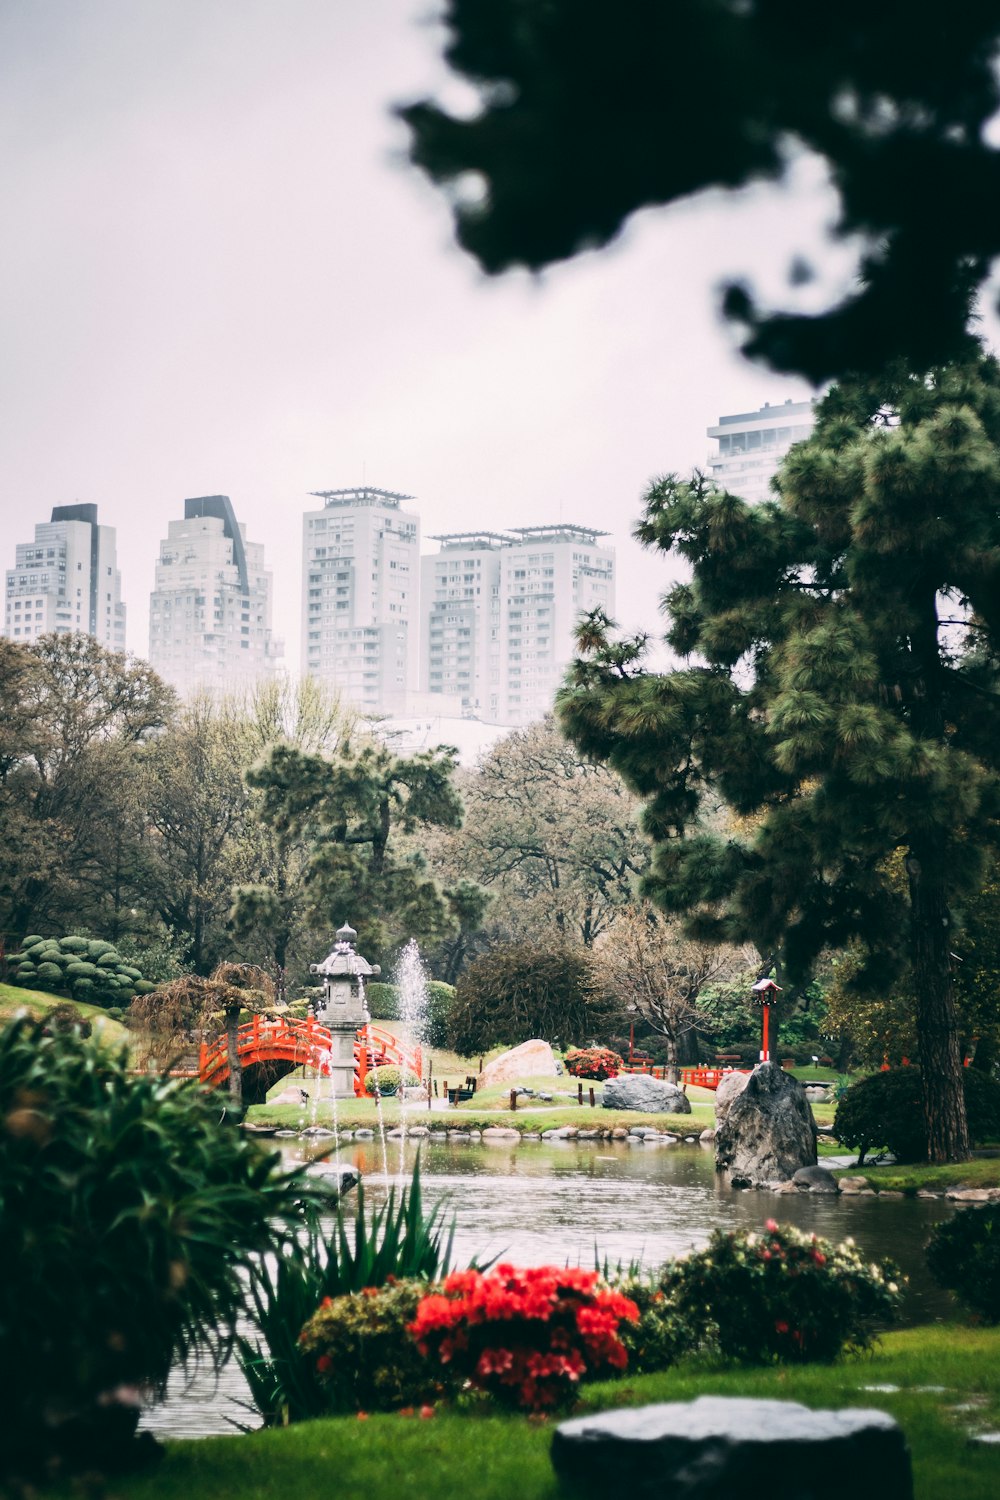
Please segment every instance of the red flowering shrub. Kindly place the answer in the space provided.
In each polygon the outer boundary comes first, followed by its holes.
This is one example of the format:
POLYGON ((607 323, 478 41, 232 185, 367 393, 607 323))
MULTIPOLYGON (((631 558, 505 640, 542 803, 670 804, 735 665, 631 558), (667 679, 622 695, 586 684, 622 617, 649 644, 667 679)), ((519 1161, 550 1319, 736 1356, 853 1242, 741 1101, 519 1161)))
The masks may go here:
POLYGON ((663 1290, 694 1341, 716 1345, 724 1355, 748 1363, 829 1361, 845 1349, 861 1349, 871 1344, 879 1328, 892 1321, 901 1303, 900 1273, 891 1261, 869 1262, 850 1238, 838 1245, 768 1219, 764 1232, 715 1230, 706 1248, 668 1266, 662 1277, 663 1290))
POLYGON ((626 1366, 628 1355, 617 1333, 622 1321, 636 1322, 640 1313, 632 1300, 600 1284, 595 1271, 547 1266, 521 1269, 503 1263, 487 1274, 474 1270, 451 1273, 438 1291, 423 1297, 409 1330, 421 1350, 506 1406, 534 1412, 569 1404, 582 1377, 609 1374, 626 1366))
POLYGON ((574 1077, 601 1081, 615 1077, 624 1065, 623 1058, 611 1049, 600 1047, 593 1047, 585 1049, 577 1049, 567 1053, 564 1060, 566 1070, 574 1077))

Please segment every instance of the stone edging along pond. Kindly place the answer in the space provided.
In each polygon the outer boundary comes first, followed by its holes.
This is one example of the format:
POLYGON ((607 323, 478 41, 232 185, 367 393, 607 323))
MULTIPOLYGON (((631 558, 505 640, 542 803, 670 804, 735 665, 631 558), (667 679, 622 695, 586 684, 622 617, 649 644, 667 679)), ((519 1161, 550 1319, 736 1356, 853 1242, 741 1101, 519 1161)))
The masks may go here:
MULTIPOLYGON (((582 1127, 566 1125, 543 1129, 519 1129, 509 1126, 467 1127, 450 1123, 446 1126, 417 1125, 391 1128, 386 1131, 386 1140, 399 1141, 405 1137, 441 1145, 452 1142, 484 1145, 550 1141, 615 1142, 638 1146, 710 1145, 714 1131, 691 1132, 663 1131, 649 1124, 582 1127)), ((1000 1187, 970 1187, 962 1185, 921 1186, 915 1189, 879 1188, 877 1181, 878 1167, 872 1166, 873 1177, 838 1168, 836 1177, 830 1173, 835 1189, 844 1197, 878 1197, 894 1199, 910 1196, 925 1198, 944 1198, 957 1203, 973 1204, 1000 1201, 1000 1187)), ((336 1131, 327 1126, 313 1125, 302 1130, 276 1129, 275 1137, 309 1139, 337 1139, 342 1142, 367 1142, 377 1138, 378 1133, 374 1128, 352 1126, 336 1131)), ((798 1186, 790 1182, 771 1184, 768 1190, 780 1193, 816 1192, 815 1188, 798 1186)), ((834 1191, 833 1184, 824 1191, 834 1191)))

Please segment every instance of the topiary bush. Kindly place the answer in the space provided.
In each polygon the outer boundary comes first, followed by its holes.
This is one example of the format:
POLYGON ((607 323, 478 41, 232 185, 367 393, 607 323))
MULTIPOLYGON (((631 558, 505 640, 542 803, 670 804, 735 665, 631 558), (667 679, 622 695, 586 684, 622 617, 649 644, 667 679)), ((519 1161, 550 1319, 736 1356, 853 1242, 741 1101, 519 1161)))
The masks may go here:
POLYGON ((763 1234, 747 1230, 713 1232, 706 1248, 666 1267, 661 1286, 694 1341, 718 1348, 723 1355, 747 1363, 831 1361, 844 1351, 868 1347, 881 1327, 893 1320, 901 1303, 901 1276, 893 1262, 869 1263, 851 1239, 836 1245, 788 1226, 780 1227, 770 1219, 763 1234))
POLYGON ((365 993, 367 1008, 372 1019, 380 1021, 385 1020, 399 1020, 399 1000, 397 987, 393 983, 383 982, 372 982, 366 985, 365 993))
POLYGON ((57 938, 47 938, 31 935, 23 940, 21 951, 8 962, 10 980, 17 985, 71 996, 75 1000, 92 1004, 122 1008, 135 996, 150 993, 155 987, 135 965, 129 962, 109 943, 73 935, 57 938))
POLYGON ((456 987, 442 981, 432 980, 427 983, 427 1016, 421 1040, 430 1047, 440 1049, 447 1047, 452 1011, 455 1003, 456 987))
POLYGON ((364 1081, 365 1092, 370 1096, 391 1097, 397 1095, 401 1087, 413 1087, 421 1081, 411 1070, 406 1070, 405 1078, 401 1069, 394 1065, 382 1065, 368 1071, 364 1081))
POLYGON ((418 1305, 428 1290, 427 1282, 409 1280, 382 1287, 367 1287, 359 1293, 327 1299, 300 1332, 300 1347, 312 1365, 331 1412, 394 1411, 402 1407, 427 1405, 456 1391, 456 1379, 450 1366, 430 1362, 419 1350, 408 1328, 416 1316, 418 1305))
MULTIPOLYGON (((877 1073, 861 1080, 847 1088, 839 1099, 833 1126, 834 1133, 842 1144, 858 1150, 858 1164, 862 1165, 868 1151, 885 1147, 901 1162, 927 1160, 928 1145, 921 1098, 920 1068, 910 1066, 877 1073)), ((963 1082, 970 1140, 979 1141, 1000 1139, 1000 1085, 976 1069, 964 1068, 963 1082)))
POLYGON ((608 1048, 594 1047, 585 1049, 576 1049, 566 1053, 564 1063, 567 1072, 577 1078, 603 1081, 617 1076, 624 1065, 624 1060, 619 1054, 608 1048))
POLYGON ((962 1209, 951 1219, 940 1223, 935 1227, 926 1251, 927 1264, 933 1279, 941 1286, 954 1292, 958 1299, 978 1317, 990 1324, 1000 1323, 1000 1202, 962 1209))
MULTIPOLYGON (((298 1255, 297 1228, 317 1218, 326 1201, 300 1169, 285 1172, 278 1156, 234 1130, 220 1129, 217 1106, 196 1087, 159 1075, 130 1075, 126 1053, 113 1054, 73 1026, 51 1034, 46 1025, 22 1017, 0 1031, 0 1412, 0 1472, 25 1473, 78 1445, 99 1444, 106 1424, 121 1421, 116 1392, 131 1385, 162 1392, 171 1366, 205 1356, 217 1364, 228 1354, 246 1298, 246 1270, 253 1257, 270 1255, 286 1261, 298 1255)), ((117 1425, 112 1446, 121 1446, 117 1425)))

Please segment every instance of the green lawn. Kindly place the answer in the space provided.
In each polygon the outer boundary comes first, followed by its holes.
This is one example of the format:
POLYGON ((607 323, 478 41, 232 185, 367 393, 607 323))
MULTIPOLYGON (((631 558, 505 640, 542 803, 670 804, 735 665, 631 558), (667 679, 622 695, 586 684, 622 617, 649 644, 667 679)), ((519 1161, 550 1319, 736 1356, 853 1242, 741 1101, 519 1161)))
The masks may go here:
POLYGON ((836 1176, 866 1176, 872 1186, 880 1190, 901 1191, 911 1196, 921 1189, 937 1191, 960 1187, 979 1188, 1000 1187, 1000 1156, 947 1165, 935 1166, 917 1164, 907 1165, 851 1168, 834 1171, 836 1176))
MULTIPOLYGON (((110 1493, 122 1500, 191 1500, 191 1496, 211 1496, 213 1500, 269 1500, 286 1492, 299 1500, 329 1500, 330 1495, 365 1496, 365 1500, 422 1500, 427 1494, 458 1495, 467 1500, 555 1500, 558 1493, 549 1459, 551 1425, 508 1416, 441 1414, 429 1420, 399 1415, 329 1419, 277 1431, 169 1444, 163 1464, 147 1474, 115 1482, 110 1493)), ((581 1410, 603 1409, 616 1405, 690 1399, 701 1394, 754 1396, 795 1400, 813 1407, 873 1406, 891 1413, 902 1424, 913 1453, 917 1500, 993 1500, 1000 1491, 1000 1447, 970 1443, 971 1433, 1000 1429, 1000 1330, 975 1330, 956 1325, 939 1325, 888 1335, 873 1354, 832 1366, 786 1367, 751 1371, 687 1363, 665 1373, 585 1387, 581 1410)))
POLYGON ((35 1019, 41 1019, 56 1006, 69 1004, 92 1022, 95 1033, 101 1035, 110 1043, 126 1043, 130 1034, 121 1023, 109 1017, 101 1007, 78 1002, 44 992, 7 984, 0 984, 0 1026, 12 1020, 18 1012, 26 1009, 35 1019))

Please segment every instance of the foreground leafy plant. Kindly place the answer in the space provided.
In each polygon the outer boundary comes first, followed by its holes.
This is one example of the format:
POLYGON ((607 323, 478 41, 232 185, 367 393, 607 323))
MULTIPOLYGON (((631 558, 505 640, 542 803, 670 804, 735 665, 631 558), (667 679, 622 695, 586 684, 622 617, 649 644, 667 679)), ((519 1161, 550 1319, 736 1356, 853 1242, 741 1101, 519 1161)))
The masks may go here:
POLYGON ((931 1275, 938 1284, 954 1292, 960 1301, 982 1320, 991 1324, 1000 1323, 1000 1203, 965 1208, 952 1219, 941 1222, 935 1227, 928 1245, 926 1258, 931 1275))
POLYGON ((239 1338, 237 1352, 255 1406, 267 1425, 284 1425, 328 1412, 330 1399, 315 1369, 315 1360, 307 1358, 299 1342, 300 1331, 321 1305, 352 1293, 404 1280, 432 1281, 445 1274, 450 1264, 456 1224, 442 1224, 443 1203, 424 1213, 418 1156, 408 1191, 404 1188, 397 1203, 395 1188, 390 1189, 387 1203, 367 1220, 363 1184, 358 1185, 353 1232, 350 1236, 340 1206, 331 1237, 315 1222, 300 1240, 298 1255, 285 1260, 257 1262, 251 1281, 250 1294, 258 1338, 239 1338))
POLYGON ((245 1300, 244 1270, 251 1255, 295 1256, 295 1227, 319 1213, 321 1197, 301 1169, 285 1172, 276 1153, 218 1124, 218 1109, 198 1089, 164 1076, 130 1076, 125 1054, 112 1054, 73 1028, 49 1034, 42 1025, 23 1017, 0 1032, 0 1408, 3 1413, 0 1466, 25 1465, 78 1441, 82 1430, 97 1432, 130 1386, 161 1393, 172 1366, 205 1356, 218 1366, 229 1353, 245 1300))
POLYGON ((522 1269, 504 1263, 487 1275, 475 1269, 451 1274, 440 1289, 422 1298, 409 1330, 423 1353, 508 1407, 535 1412, 566 1405, 573 1399, 580 1379, 623 1370, 629 1357, 617 1331, 622 1320, 636 1322, 640 1314, 634 1302, 620 1293, 600 1285, 597 1272, 548 1266, 522 1269))
POLYGON ((843 1350, 869 1347, 880 1328, 894 1319, 901 1302, 901 1275, 892 1261, 868 1262, 851 1239, 836 1245, 769 1219, 763 1234, 746 1230, 713 1232, 706 1248, 666 1267, 661 1286, 695 1342, 717 1347, 723 1355, 748 1363, 830 1361, 843 1350))

